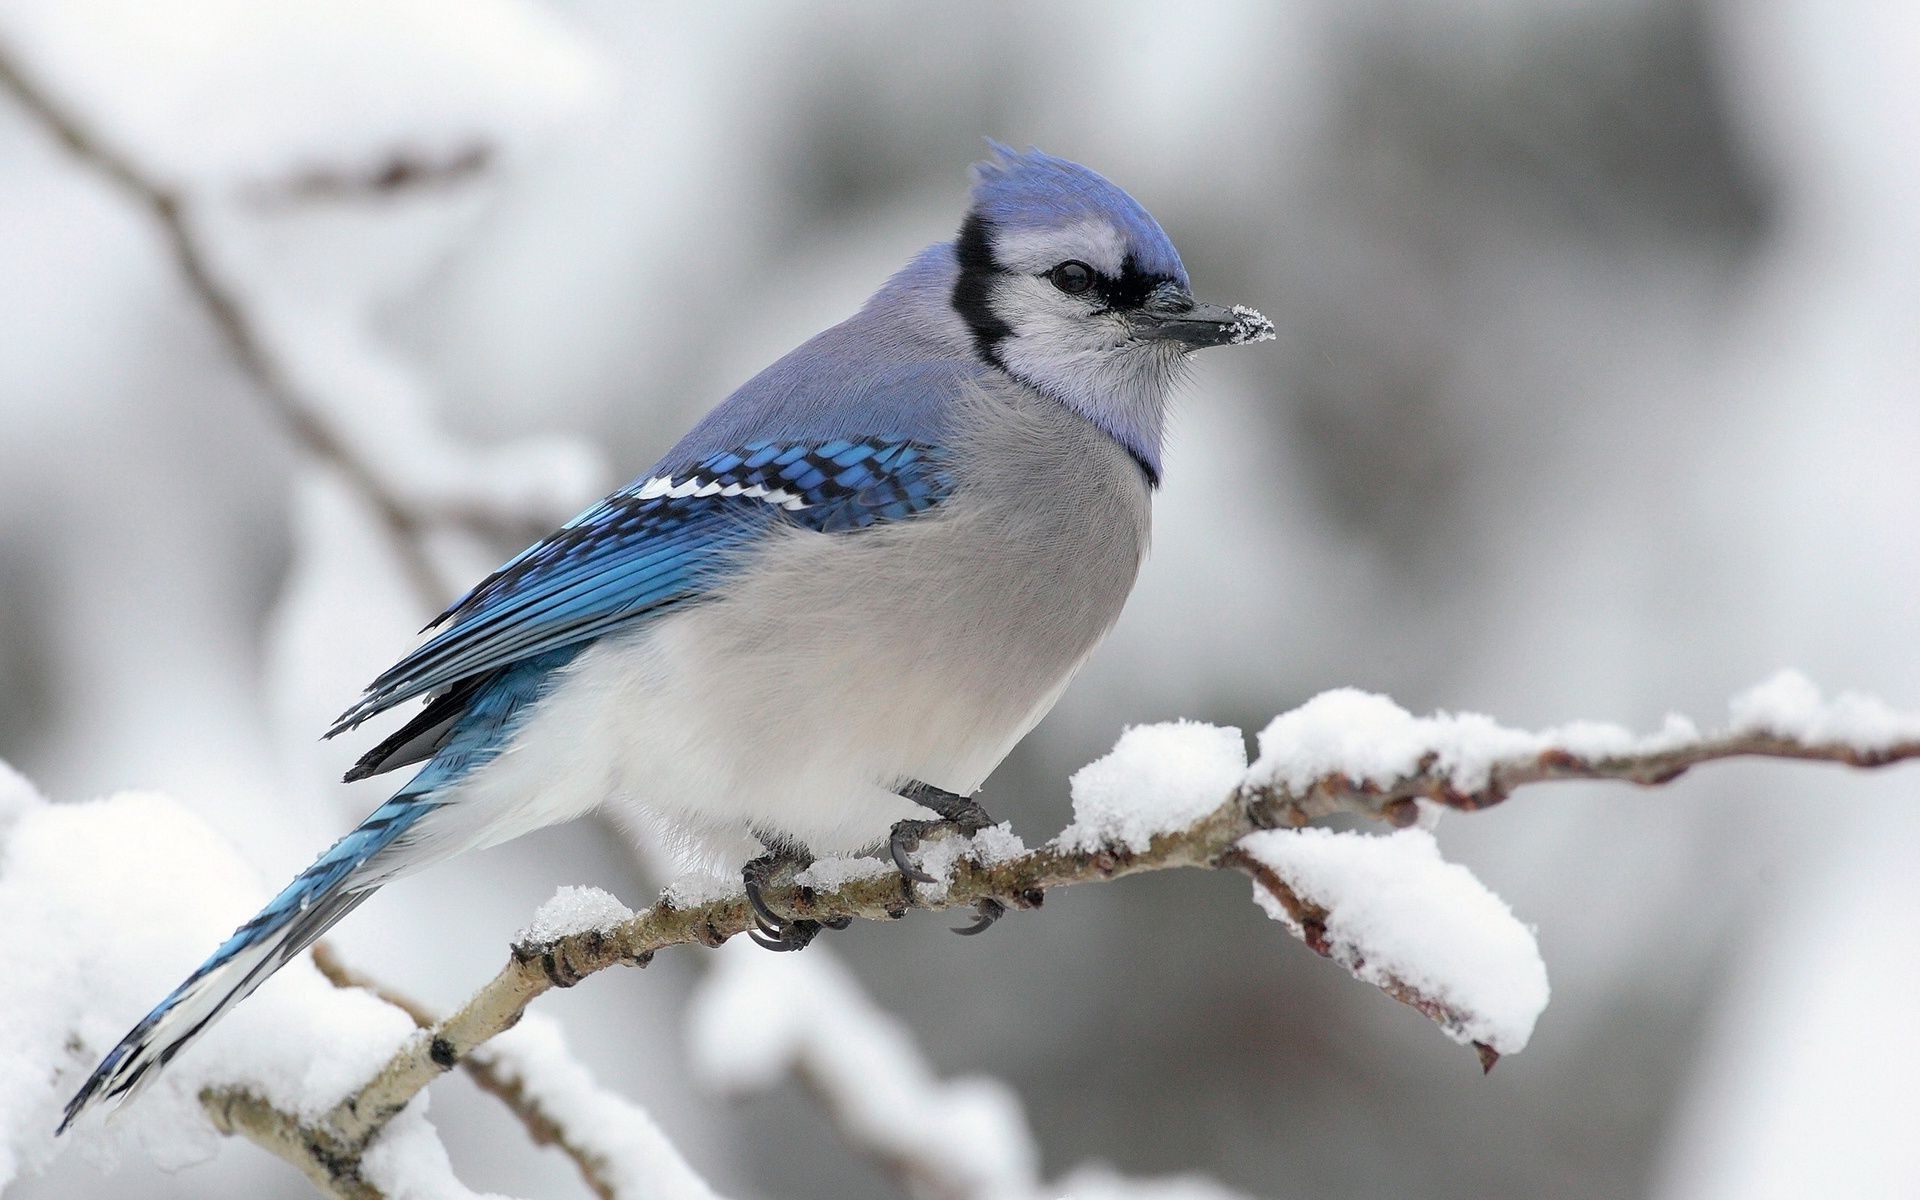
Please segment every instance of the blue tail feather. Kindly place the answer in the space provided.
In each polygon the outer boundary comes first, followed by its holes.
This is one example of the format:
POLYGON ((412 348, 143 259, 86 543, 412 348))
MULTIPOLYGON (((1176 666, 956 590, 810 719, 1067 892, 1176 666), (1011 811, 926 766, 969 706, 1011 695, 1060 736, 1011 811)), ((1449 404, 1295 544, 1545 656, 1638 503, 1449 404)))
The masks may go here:
POLYGON ((59 1130, 63 1132, 93 1103, 135 1092, 214 1022, 396 874, 419 867, 446 851, 423 846, 421 822, 447 804, 455 784, 499 754, 552 679, 554 671, 578 653, 571 648, 513 665, 479 688, 429 762, 408 784, 330 848, 221 945, 195 972, 142 1019, 107 1055, 66 1107, 59 1130))
POLYGON ((63 1132, 94 1101, 132 1093, 215 1021, 371 894, 383 880, 386 872, 366 870, 370 863, 438 805, 416 794, 404 793, 391 799, 332 847, 241 927, 113 1048, 67 1106, 59 1129, 63 1132))

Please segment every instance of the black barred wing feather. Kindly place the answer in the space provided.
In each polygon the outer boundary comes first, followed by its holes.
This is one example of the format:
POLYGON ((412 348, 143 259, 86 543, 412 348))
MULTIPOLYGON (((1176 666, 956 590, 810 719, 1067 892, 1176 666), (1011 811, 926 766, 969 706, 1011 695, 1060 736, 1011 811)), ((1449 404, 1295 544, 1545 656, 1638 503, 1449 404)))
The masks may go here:
POLYGON ((362 699, 339 718, 328 737, 407 699, 432 693, 534 656, 593 639, 617 626, 704 596, 716 566, 784 522, 830 534, 848 533, 913 516, 937 505, 951 491, 951 479, 934 449, 912 441, 850 439, 805 443, 759 442, 710 456, 685 473, 648 479, 610 496, 490 575, 428 627, 440 632, 372 682, 362 699))

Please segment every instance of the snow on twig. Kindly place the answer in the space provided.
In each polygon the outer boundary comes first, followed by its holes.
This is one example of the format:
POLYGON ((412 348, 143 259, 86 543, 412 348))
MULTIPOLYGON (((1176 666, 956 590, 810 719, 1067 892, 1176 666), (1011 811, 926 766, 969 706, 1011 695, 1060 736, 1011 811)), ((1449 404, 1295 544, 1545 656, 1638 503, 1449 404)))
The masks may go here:
MULTIPOLYGON (((573 1161, 587 1187, 604 1200, 658 1197, 662 1200, 716 1200, 711 1188, 694 1172, 642 1108, 599 1085, 571 1053, 557 1024, 530 1014, 517 1025, 460 1063, 477 1087, 500 1101, 519 1119, 536 1145, 554 1145, 573 1161)), ((615 902, 599 889, 563 888, 536 916, 536 923, 578 934, 605 923, 615 902)), ((314 964, 337 987, 365 990, 404 1012, 423 1030, 435 1025, 435 1015, 422 1004, 346 966, 324 941, 313 949, 314 964)))
POLYGON ((1547 975, 1532 932, 1464 867, 1444 861, 1430 832, 1409 828, 1384 837, 1319 829, 1258 831, 1241 839, 1233 863, 1253 879, 1255 902, 1311 948, 1433 1019, 1454 1040, 1474 1045, 1488 1071, 1499 1056, 1523 1050, 1549 997, 1547 975))

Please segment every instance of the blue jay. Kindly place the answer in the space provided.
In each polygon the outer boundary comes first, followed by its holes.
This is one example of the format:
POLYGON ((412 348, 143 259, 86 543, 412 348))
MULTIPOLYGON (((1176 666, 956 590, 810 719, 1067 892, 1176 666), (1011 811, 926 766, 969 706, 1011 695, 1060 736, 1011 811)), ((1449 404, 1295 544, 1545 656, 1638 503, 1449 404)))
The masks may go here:
MULTIPOLYGON (((1191 350, 1272 338, 1272 324, 1253 310, 1196 303, 1178 253, 1156 221, 1124 191, 1083 165, 999 146, 976 170, 970 208, 955 240, 925 249, 850 318, 779 359, 706 416, 642 479, 612 494, 490 575, 433 623, 431 638, 376 679, 327 736, 420 697, 418 714, 354 765, 349 781, 424 763, 406 784, 276 896, 113 1048, 67 1107, 63 1129, 97 1099, 126 1095, 385 882, 451 856, 603 808, 705 861, 741 872, 768 946, 797 949, 820 928, 776 914, 759 892, 780 857, 853 854, 886 843, 905 875, 926 879, 908 856, 919 838, 944 821, 973 832, 990 823, 972 793, 1053 703, 1117 618, 1148 546, 1150 495, 1160 480, 1166 405, 1191 350)), ((985 902, 970 933, 1004 910, 985 902)))

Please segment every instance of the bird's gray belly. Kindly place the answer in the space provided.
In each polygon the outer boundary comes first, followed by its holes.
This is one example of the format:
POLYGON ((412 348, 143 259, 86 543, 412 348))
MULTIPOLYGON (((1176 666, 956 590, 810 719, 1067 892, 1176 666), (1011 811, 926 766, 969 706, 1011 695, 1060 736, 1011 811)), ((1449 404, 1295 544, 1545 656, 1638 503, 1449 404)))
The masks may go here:
POLYGON ((914 808, 890 792, 909 778, 969 794, 1045 712, 1120 614, 1146 546, 1149 494, 1138 466, 1104 435, 1049 404, 963 440, 953 495, 928 514, 858 532, 825 534, 793 527, 746 552, 711 598, 584 655, 552 717, 599 729, 593 745, 616 747, 607 768, 616 791, 669 825, 780 832, 825 853, 867 846, 914 808))
POLYGON ((791 534, 756 554, 725 598, 701 607, 673 635, 700 644, 696 657, 712 668, 715 694, 731 698, 727 719, 741 739, 784 746, 790 755, 829 755, 866 761, 877 785, 912 777, 969 792, 1044 712, 1118 617, 1140 561, 1140 531, 1129 521, 1024 513, 960 495, 936 516, 852 535, 791 534))

